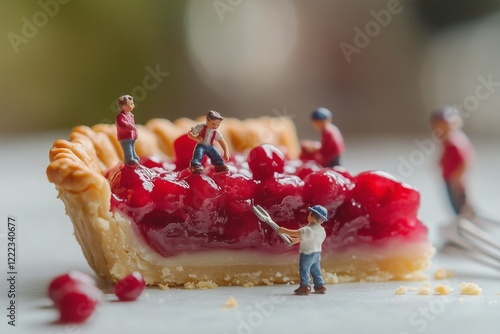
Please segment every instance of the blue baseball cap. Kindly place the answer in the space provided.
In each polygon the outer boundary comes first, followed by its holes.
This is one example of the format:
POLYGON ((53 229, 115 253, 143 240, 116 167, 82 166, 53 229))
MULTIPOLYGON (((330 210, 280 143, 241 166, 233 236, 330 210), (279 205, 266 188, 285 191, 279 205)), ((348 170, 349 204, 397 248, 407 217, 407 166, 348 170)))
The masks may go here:
POLYGON ((324 207, 320 205, 316 205, 312 207, 310 207, 307 209, 311 212, 317 213, 315 214, 319 215, 325 222, 327 219, 327 209, 324 207))
POLYGON ((330 118, 331 118, 332 114, 327 108, 324 108, 322 107, 315 110, 311 113, 311 119, 316 120, 326 120, 330 118))

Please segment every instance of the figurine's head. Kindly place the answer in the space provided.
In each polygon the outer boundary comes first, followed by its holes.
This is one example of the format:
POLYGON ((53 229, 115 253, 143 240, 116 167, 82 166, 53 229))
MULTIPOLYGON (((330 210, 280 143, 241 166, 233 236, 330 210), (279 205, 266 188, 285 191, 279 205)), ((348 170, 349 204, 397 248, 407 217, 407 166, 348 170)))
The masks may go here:
POLYGON ((322 131, 325 127, 327 123, 331 122, 332 114, 328 109, 322 107, 315 110, 311 113, 311 118, 312 124, 315 129, 319 131, 322 131))
POLYGON ((217 112, 212 110, 211 110, 207 113, 206 120, 206 124, 209 129, 213 130, 217 129, 224 118, 217 112))
POLYGON ((117 101, 117 104, 121 112, 122 111, 127 112, 131 112, 135 107, 134 101, 132 96, 128 95, 123 95, 125 96, 121 96, 117 101))
POLYGON ((310 223, 322 224, 323 222, 327 220, 327 209, 324 207, 320 205, 316 205, 308 208, 309 212, 308 221, 310 223))
POLYGON ((458 109, 452 106, 446 106, 437 109, 432 113, 431 118, 431 125, 435 134, 438 138, 442 140, 446 140, 451 132, 456 130, 460 130, 463 125, 463 120, 458 109))

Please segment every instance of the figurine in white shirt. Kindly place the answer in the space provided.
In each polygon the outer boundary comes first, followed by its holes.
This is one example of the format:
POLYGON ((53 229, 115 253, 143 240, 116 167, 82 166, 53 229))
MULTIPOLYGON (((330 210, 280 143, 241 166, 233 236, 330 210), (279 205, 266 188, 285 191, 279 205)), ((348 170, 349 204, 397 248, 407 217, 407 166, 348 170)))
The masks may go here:
POLYGON ((297 230, 292 230, 280 227, 277 233, 290 235, 294 244, 300 242, 300 246, 299 250, 300 254, 299 264, 300 286, 293 292, 298 295, 309 295, 311 291, 310 285, 312 281, 310 277, 312 274, 314 286, 314 293, 321 294, 325 294, 326 290, 325 283, 322 277, 320 262, 321 258, 322 244, 326 237, 326 233, 321 224, 327 220, 327 209, 319 204, 309 208, 309 213, 308 220, 309 224, 297 230))
POLYGON ((223 118, 217 111, 208 111, 206 118, 206 124, 201 123, 193 127, 188 133, 188 137, 198 142, 194 150, 192 159, 190 163, 190 168, 193 174, 199 174, 203 172, 202 161, 204 155, 207 155, 210 159, 215 168, 215 172, 223 172, 228 171, 228 167, 225 165, 224 160, 230 160, 230 155, 228 146, 220 132, 217 130, 223 118), (214 145, 216 140, 221 146, 223 150, 223 157, 214 145))

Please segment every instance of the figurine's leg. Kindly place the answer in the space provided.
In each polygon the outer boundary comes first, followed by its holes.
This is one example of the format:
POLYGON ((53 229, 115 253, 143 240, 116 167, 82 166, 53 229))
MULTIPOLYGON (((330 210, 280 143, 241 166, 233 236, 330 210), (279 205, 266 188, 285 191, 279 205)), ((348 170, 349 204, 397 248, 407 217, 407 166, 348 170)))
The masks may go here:
POLYGON ((213 146, 209 146, 206 152, 208 157, 211 159, 211 163, 215 166, 215 171, 217 172, 221 172, 228 171, 228 169, 223 160, 218 150, 213 146))
POLYGON ((299 263, 300 285, 303 286, 310 286, 311 282, 310 276, 311 272, 311 268, 313 264, 314 258, 313 260, 312 254, 308 254, 300 253, 299 263))
POLYGON ((462 210, 466 207, 467 199, 465 188, 460 182, 456 183, 450 181, 446 181, 446 187, 449 199, 452 206, 453 210, 457 215, 461 213, 462 210))
POLYGON ((311 267, 313 263, 313 259, 312 254, 308 254, 300 253, 299 263, 299 267, 300 285, 298 289, 294 290, 294 293, 298 295, 309 295, 310 291, 311 291, 310 286, 311 281, 310 280, 310 273, 311 267))
POLYGON ((135 144, 136 140, 133 140, 132 145, 133 156, 138 162, 140 159, 137 154, 135 148, 135 144))
POLYGON ((219 165, 223 165, 224 163, 224 162, 218 150, 213 146, 208 146, 206 152, 207 156, 211 159, 211 163, 216 166, 219 165))
POLYGON ((337 157, 333 159, 329 162, 327 164, 325 167, 332 167, 341 166, 340 160, 340 156, 337 156, 337 157))
POLYGON ((320 267, 321 257, 321 253, 315 253, 315 261, 312 265, 311 268, 311 274, 313 278, 314 286, 315 290, 317 290, 321 288, 325 285, 325 282, 322 277, 321 266, 320 267))
POLYGON ((190 164, 191 167, 201 167, 202 163, 202 159, 204 155, 206 152, 206 146, 202 144, 197 144, 193 152, 193 156, 191 161, 190 164))
POLYGON ((134 145, 134 140, 128 139, 126 140, 121 140, 120 143, 121 146, 124 154, 124 162, 126 165, 137 164, 138 164, 139 160, 134 157, 134 148, 133 143, 134 145))

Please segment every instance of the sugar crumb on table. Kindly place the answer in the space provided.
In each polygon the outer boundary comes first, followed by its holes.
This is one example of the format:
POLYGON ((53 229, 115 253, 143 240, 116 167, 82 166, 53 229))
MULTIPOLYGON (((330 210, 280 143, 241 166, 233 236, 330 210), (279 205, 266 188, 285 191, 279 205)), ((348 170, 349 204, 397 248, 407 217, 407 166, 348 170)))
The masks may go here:
POLYGON ((398 287, 395 291, 395 294, 398 295, 403 295, 407 293, 408 289, 408 287, 406 286, 402 286, 398 287))
POLYGON ((459 284, 461 290, 461 294, 464 295, 477 295, 481 294, 482 290, 478 285, 472 282, 463 282, 459 284))
POLYGON ((225 310, 229 309, 230 308, 234 308, 238 307, 238 303, 236 299, 232 296, 231 296, 227 299, 226 304, 222 305, 222 309, 225 310))
POLYGON ((446 285, 440 284, 434 288, 435 293, 441 295, 447 295, 454 291, 454 289, 446 285))
POLYGON ((430 295, 431 293, 431 287, 429 283, 424 283, 418 291, 418 294, 421 295, 430 295))

